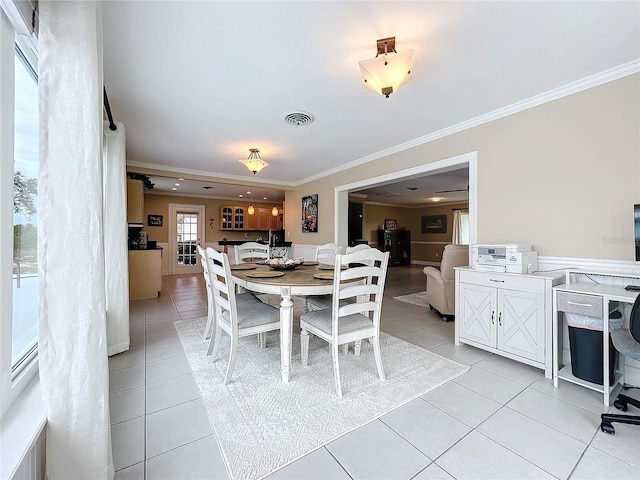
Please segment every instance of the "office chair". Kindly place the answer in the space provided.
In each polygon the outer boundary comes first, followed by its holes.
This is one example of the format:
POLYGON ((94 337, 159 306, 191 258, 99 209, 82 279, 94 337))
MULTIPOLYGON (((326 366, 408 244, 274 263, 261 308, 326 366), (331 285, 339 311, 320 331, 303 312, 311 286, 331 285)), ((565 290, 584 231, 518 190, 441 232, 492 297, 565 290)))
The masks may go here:
MULTIPOLYGON (((636 299, 633 305, 629 322, 629 329, 621 329, 612 331, 611 335, 613 343, 617 351, 624 355, 640 361, 640 294, 636 299)), ((625 415, 619 414, 603 413, 601 416, 601 423, 600 427, 603 432, 611 434, 616 434, 612 422, 640 425, 640 415, 625 415)), ((628 396, 623 394, 619 394, 614 402, 614 406, 618 409, 623 411, 627 411, 627 405, 630 404, 640 409, 640 400, 628 396)))

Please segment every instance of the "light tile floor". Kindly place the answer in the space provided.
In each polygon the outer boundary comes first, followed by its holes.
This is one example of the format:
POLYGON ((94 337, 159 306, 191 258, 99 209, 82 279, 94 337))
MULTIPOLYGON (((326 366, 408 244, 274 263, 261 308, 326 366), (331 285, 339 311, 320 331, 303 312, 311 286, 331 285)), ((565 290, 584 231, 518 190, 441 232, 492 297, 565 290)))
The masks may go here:
MULTIPOLYGON (((640 479, 640 427, 617 424, 615 437, 599 432, 599 413, 610 409, 603 406, 600 394, 562 381, 558 389, 537 369, 468 346, 454 347, 454 322, 443 323, 435 313, 421 307, 397 301, 393 296, 422 291, 426 285, 421 266, 389 268, 382 318, 383 331, 472 367, 468 372, 413 401, 332 442, 272 474, 269 479, 444 479, 543 478, 640 479)), ((164 276, 163 291, 158 299, 130 302, 132 350, 110 358, 110 375, 112 438, 116 479, 221 479, 229 477, 173 324, 177 320, 206 316, 206 295, 201 275, 164 276)))

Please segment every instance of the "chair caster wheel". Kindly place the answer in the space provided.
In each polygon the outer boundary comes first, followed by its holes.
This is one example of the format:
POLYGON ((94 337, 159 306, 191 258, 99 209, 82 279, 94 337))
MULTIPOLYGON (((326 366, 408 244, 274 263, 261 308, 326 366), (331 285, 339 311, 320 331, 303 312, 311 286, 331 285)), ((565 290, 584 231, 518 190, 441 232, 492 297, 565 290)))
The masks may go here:
POLYGON ((624 401, 616 399, 614 402, 614 407, 621 411, 625 412, 628 410, 628 406, 626 401, 624 401))
POLYGON ((615 430, 612 424, 610 423, 602 422, 600 426, 600 430, 601 428, 602 432, 607 433, 613 435, 615 435, 615 430))

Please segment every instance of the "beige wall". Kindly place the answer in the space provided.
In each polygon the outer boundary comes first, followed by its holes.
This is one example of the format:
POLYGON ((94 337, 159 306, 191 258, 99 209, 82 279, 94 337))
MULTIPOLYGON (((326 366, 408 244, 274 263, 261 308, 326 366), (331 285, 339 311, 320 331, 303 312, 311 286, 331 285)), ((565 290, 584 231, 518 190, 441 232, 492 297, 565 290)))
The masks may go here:
MULTIPOLYGON (((248 232, 246 237, 245 232, 227 231, 220 231, 220 207, 224 205, 248 206, 250 202, 212 199, 150 194, 144 194, 144 224, 149 240, 154 240, 160 243, 168 243, 168 221, 169 203, 196 205, 205 205, 205 243, 216 243, 224 238, 228 240, 242 240, 247 239, 254 240, 259 237, 267 239, 267 232, 248 232), (163 215, 163 227, 148 226, 146 216, 150 215, 163 215), (209 217, 214 217, 213 227, 210 226, 209 217)), ((262 207, 272 209, 273 203, 262 203, 254 202, 254 208, 262 207)))
POLYGON ((411 230, 412 217, 414 213, 412 209, 393 206, 365 203, 363 206, 363 238, 368 240, 370 244, 378 241, 377 235, 378 229, 384 228, 384 219, 396 219, 398 229, 411 230))
POLYGON ((640 203, 640 74, 635 74, 504 118, 367 163, 366 168, 356 167, 301 186, 286 194, 289 211, 285 227, 290 234, 289 240, 299 243, 324 243, 334 240, 334 187, 474 151, 478 151, 477 222, 478 241, 483 243, 514 242, 531 243, 540 255, 627 260, 633 260, 633 203, 640 203), (301 196, 319 194, 319 233, 302 235, 299 221, 301 196))

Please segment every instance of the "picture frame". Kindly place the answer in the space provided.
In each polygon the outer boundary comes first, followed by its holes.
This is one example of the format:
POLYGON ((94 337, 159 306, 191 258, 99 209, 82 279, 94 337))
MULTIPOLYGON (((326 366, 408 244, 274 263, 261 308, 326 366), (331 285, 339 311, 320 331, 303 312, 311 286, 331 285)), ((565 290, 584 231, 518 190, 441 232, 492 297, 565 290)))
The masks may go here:
POLYGON ((398 228, 396 219, 385 219, 384 222, 384 230, 397 230, 398 228))
POLYGON ((318 194, 311 195, 302 197, 302 233, 317 233, 318 229, 318 194))
POLYGON ((426 215, 421 217, 421 233, 431 234, 440 233, 447 233, 447 214, 441 215, 426 215))
POLYGON ((148 226, 153 227, 162 227, 163 225, 163 216, 161 215, 148 215, 148 220, 147 222, 148 226))

